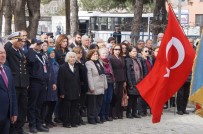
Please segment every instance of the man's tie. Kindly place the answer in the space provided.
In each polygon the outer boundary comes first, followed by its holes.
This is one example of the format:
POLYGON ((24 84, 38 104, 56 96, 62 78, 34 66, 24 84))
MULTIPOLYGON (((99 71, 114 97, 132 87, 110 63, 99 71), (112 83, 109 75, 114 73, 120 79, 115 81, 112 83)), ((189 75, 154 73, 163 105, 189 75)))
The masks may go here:
POLYGON ((8 89, 8 80, 6 75, 5 72, 4 72, 2 67, 0 67, 0 72, 6 86, 8 89))

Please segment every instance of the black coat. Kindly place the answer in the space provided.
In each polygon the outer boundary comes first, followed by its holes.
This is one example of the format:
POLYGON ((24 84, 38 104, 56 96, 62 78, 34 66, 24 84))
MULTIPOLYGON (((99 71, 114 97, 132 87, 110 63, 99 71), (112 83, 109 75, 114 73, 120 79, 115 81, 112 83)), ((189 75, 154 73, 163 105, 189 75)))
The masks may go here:
POLYGON ((80 82, 79 71, 77 66, 74 66, 74 74, 69 67, 69 64, 68 63, 64 63, 64 64, 60 66, 58 74, 58 84, 57 82, 58 88, 58 94, 59 96, 64 95, 64 100, 75 100, 80 98, 80 91, 81 87, 80 86, 80 82))
POLYGON ((122 39, 121 35, 122 37, 121 32, 114 32, 113 35, 114 39, 115 37, 116 43, 116 44, 120 44, 121 42, 121 37, 122 39))
POLYGON ((77 62, 76 63, 75 65, 78 67, 79 71, 80 81, 81 87, 81 91, 82 93, 86 93, 88 90, 87 74, 87 69, 85 65, 81 63, 77 62))
MULTIPOLYGON (((143 70, 143 77, 145 77, 149 72, 148 68, 147 67, 146 60, 144 58, 140 57, 139 58, 139 59, 141 62, 143 70)), ((152 69, 153 65, 152 59, 153 58, 149 57, 147 59, 149 62, 151 66, 152 69)))
MULTIPOLYGON (((126 63, 126 68, 127 84, 128 94, 137 95, 139 95, 139 91, 137 90, 136 85, 138 80, 136 80, 134 66, 133 59, 129 57, 125 59, 126 63)), ((139 67, 141 72, 140 72, 141 74, 141 78, 143 74, 142 73, 142 69, 140 61, 139 62, 136 58, 135 60, 137 60, 136 63, 137 63, 139 67)))
POLYGON ((59 65, 63 65, 61 64, 65 63, 65 57, 68 52, 68 48, 67 50, 63 52, 64 51, 60 50, 55 49, 55 58, 59 65))
POLYGON ((87 53, 83 47, 84 46, 81 46, 82 50, 82 55, 81 62, 84 63, 86 62, 86 55, 87 53))
POLYGON ((126 81, 125 66, 125 62, 123 57, 119 57, 121 58, 119 60, 116 56, 112 55, 110 58, 110 60, 112 67, 115 79, 115 82, 122 82, 126 81))
POLYGON ((14 78, 15 87, 20 87, 27 88, 29 85, 29 75, 27 65, 27 61, 23 51, 21 50, 19 50, 19 51, 14 49, 13 47, 9 47, 6 52, 7 54, 7 60, 6 64, 11 68, 12 74, 14 78), (20 51, 20 53, 18 52, 20 51))

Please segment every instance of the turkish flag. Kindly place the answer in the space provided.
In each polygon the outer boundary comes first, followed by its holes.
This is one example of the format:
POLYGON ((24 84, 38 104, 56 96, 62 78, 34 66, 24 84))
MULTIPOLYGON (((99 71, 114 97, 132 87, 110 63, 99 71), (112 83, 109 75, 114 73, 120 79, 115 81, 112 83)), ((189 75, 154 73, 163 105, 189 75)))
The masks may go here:
POLYGON ((177 92, 184 83, 188 77, 191 72, 194 58, 195 56, 195 52, 192 46, 189 42, 182 29, 170 5, 169 4, 168 20, 168 24, 165 33, 160 46, 158 55, 154 66, 150 72, 137 86, 138 89, 141 95, 149 105, 151 109, 152 115, 152 122, 155 123, 160 122, 161 116, 163 109, 164 104, 177 92))

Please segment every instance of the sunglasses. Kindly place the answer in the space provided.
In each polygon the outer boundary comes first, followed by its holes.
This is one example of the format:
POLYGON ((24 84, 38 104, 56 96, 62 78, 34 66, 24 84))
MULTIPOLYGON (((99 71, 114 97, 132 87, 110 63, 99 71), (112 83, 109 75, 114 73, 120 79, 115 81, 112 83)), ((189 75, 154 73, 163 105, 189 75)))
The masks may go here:
POLYGON ((122 49, 113 49, 115 50, 119 50, 120 51, 122 49))
POLYGON ((148 53, 150 51, 145 51, 145 53, 148 53))

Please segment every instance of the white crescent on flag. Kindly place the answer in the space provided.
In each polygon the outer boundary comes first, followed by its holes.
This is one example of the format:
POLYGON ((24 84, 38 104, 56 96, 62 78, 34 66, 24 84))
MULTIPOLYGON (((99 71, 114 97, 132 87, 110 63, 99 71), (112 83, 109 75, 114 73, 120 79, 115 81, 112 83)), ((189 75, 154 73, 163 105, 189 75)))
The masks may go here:
POLYGON ((166 47, 166 58, 168 61, 168 53, 170 49, 172 46, 173 45, 176 49, 178 53, 178 59, 175 65, 171 66, 169 70, 166 66, 166 69, 167 73, 163 76, 165 77, 169 77, 170 75, 170 69, 174 69, 178 67, 183 61, 185 57, 185 51, 183 46, 179 39, 178 39, 174 37, 172 37, 172 38, 168 43, 166 47))

